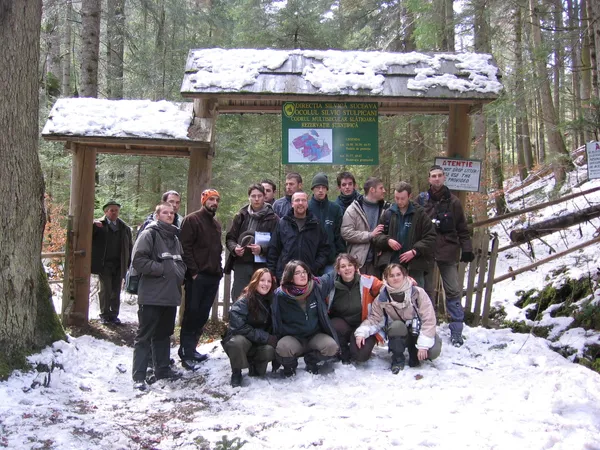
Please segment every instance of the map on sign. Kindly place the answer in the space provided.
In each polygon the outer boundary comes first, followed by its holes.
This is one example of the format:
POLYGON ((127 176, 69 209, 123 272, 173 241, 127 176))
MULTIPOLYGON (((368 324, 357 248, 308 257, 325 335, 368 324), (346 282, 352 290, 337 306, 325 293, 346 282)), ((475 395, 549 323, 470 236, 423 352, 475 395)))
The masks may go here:
POLYGON ((290 163, 312 163, 316 162, 323 163, 333 163, 332 144, 332 129, 307 130, 303 129, 289 129, 289 150, 288 157, 290 163))

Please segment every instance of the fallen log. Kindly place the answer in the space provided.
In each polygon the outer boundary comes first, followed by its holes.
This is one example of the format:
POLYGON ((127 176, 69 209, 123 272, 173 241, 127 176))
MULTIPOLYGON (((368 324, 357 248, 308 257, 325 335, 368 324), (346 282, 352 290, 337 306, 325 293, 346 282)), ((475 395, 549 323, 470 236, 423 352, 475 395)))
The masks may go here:
POLYGON ((552 233, 558 230, 567 228, 600 216, 600 205, 596 205, 576 212, 537 223, 526 228, 517 229, 510 232, 510 238, 513 243, 524 243, 533 239, 541 237, 552 233))

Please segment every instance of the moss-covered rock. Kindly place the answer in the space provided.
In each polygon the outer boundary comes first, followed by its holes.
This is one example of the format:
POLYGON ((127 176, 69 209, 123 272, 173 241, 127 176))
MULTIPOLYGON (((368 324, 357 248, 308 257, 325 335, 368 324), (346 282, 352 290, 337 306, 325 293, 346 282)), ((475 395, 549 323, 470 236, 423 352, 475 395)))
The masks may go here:
POLYGON ((503 321, 501 328, 511 328, 512 331, 516 333, 530 333, 537 337, 541 337, 547 339, 553 327, 551 326, 540 326, 534 325, 534 326, 526 324, 524 321, 503 321))

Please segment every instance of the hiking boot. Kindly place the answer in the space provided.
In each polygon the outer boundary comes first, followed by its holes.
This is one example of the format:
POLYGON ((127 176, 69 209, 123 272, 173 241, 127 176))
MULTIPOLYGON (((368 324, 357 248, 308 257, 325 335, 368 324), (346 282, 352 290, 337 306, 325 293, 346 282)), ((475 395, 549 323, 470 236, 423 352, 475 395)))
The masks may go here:
POLYGON ((451 334, 451 344, 455 347, 461 347, 464 343, 464 341, 462 335, 458 334, 451 334))
POLYGON ((117 317, 112 317, 114 318, 110 319, 110 322, 116 325, 120 325, 122 324, 121 320, 117 317))
POLYGON ((156 381, 159 380, 163 379, 171 381, 175 381, 181 378, 182 378, 182 374, 173 370, 169 367, 167 370, 156 372, 154 376, 156 381))
POLYGON ((250 377, 254 377, 258 376, 257 369, 256 371, 256 367, 254 364, 250 364, 248 370, 248 376, 250 377))
POLYGON ((242 373, 241 369, 234 369, 233 371, 232 369, 231 382, 231 386, 234 387, 241 387, 242 383, 242 373))
POLYGON ((418 352, 417 348, 413 346, 409 346, 408 351, 409 355, 409 359, 408 363, 409 367, 413 368, 415 367, 419 367, 421 363, 420 362, 418 358, 418 352))
POLYGON ((350 358, 342 358, 341 361, 342 364, 345 365, 350 365, 352 362, 350 358))
POLYGON ((296 375, 296 371, 295 367, 283 365, 283 375, 285 378, 289 378, 294 376, 296 375))
POLYGON ((183 367, 190 370, 195 370, 198 368, 197 364, 207 360, 209 355, 199 353, 199 352, 195 351, 189 355, 185 353, 181 346, 178 351, 178 356, 180 357, 181 361, 183 367))
POLYGON ((392 363, 391 368, 391 372, 395 375, 397 374, 404 369, 405 365, 405 362, 403 361, 400 362, 392 363))
POLYGON ((306 371, 314 375, 317 375, 319 372, 319 368, 317 364, 313 363, 307 363, 306 366, 306 371))
POLYGON ((146 391, 148 387, 144 379, 141 381, 134 381, 133 388, 140 391, 146 391))

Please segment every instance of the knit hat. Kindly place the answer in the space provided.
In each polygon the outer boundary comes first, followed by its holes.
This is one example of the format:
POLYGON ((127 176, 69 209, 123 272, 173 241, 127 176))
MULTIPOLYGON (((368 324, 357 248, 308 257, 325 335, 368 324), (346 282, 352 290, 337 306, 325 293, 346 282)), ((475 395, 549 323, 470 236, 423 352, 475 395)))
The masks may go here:
POLYGON ((244 231, 239 237, 239 244, 241 247, 245 247, 249 245, 251 245, 255 243, 255 232, 253 231, 244 231))
POLYGON ((311 186, 311 190, 318 186, 325 186, 328 190, 329 188, 328 176, 324 173, 320 172, 315 175, 312 180, 311 186))
POLYGON ((116 202, 111 200, 112 201, 109 201, 105 204, 103 205, 102 210, 104 211, 110 206, 116 206, 120 208, 121 206, 122 205, 116 202))
POLYGON ((204 206, 206 202, 210 197, 215 196, 220 198, 220 195, 218 191, 214 189, 208 189, 204 190, 201 194, 201 202, 202 206, 204 206))

